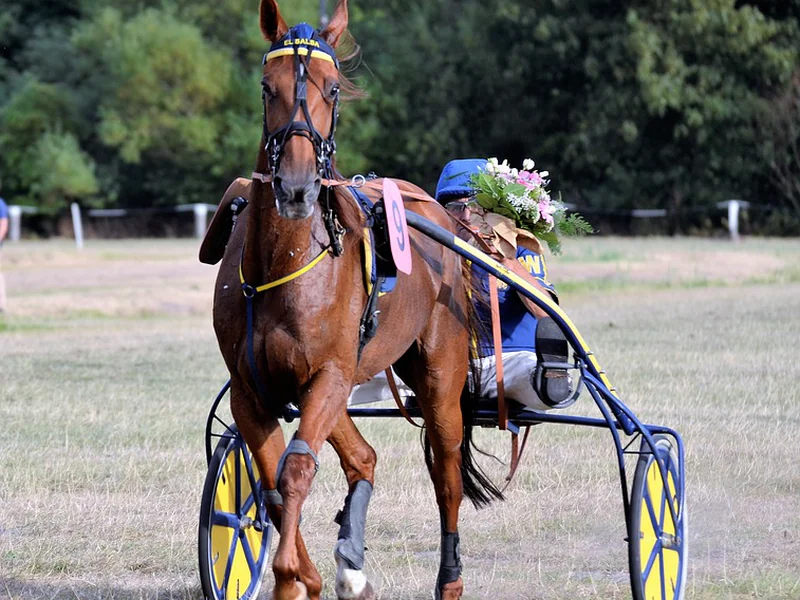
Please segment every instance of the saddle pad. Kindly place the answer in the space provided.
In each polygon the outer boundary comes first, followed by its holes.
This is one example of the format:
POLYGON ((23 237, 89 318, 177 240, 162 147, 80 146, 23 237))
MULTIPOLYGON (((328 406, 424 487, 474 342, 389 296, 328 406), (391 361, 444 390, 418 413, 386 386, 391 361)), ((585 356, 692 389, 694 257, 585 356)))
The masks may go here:
MULTIPOLYGON (((362 263, 364 267, 364 281, 367 293, 371 294, 376 281, 380 278, 381 282, 378 292, 380 296, 390 293, 394 289, 397 279, 397 270, 391 258, 387 260, 376 253, 376 245, 374 225, 374 215, 373 211, 374 203, 364 194, 354 187, 350 186, 348 188, 358 203, 365 215, 368 226, 364 228, 362 240, 362 263)), ((386 244, 388 251, 388 240, 386 244)))

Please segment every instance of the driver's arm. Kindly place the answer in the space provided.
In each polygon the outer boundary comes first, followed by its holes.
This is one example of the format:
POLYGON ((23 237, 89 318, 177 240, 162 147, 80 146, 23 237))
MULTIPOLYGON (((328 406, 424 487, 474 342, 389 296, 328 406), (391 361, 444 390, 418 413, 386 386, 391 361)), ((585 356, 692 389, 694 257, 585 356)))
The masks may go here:
MULTIPOLYGON (((520 264, 518 260, 514 259, 502 258, 501 264, 519 276, 545 295, 550 297, 550 291, 546 289, 538 279, 534 277, 520 264)), ((546 312, 519 291, 517 293, 523 304, 526 308, 535 318, 540 319, 548 316, 546 312)))

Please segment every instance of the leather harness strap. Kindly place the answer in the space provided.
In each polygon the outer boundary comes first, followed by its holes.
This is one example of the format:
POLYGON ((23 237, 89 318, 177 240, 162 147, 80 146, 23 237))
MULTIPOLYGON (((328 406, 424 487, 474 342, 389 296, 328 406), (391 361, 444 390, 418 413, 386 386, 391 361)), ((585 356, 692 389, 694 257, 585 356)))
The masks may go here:
POLYGON ((506 478, 506 484, 501 491, 505 491, 505 490, 511 482, 515 474, 520 463, 530 434, 531 426, 529 425, 525 427, 525 433, 520 446, 518 434, 512 432, 512 446, 509 472, 506 478))
MULTIPOLYGON (((502 337, 499 310, 499 303, 497 283, 497 278, 489 276, 490 303, 492 326, 492 334, 495 359, 497 386, 498 426, 499 430, 508 430, 508 405, 505 398, 503 361, 502 354, 502 337)), ((508 475, 506 477, 506 487, 510 484, 517 470, 527 443, 531 426, 527 426, 521 445, 518 433, 512 431, 511 448, 511 455, 508 475)))
POLYGON ((497 279, 493 277, 489 277, 490 306, 491 312, 493 345, 496 359, 495 365, 496 369, 498 414, 498 426, 500 430, 506 430, 508 423, 508 414, 507 405, 505 399, 502 351, 502 339, 499 310, 499 304, 497 284, 497 279))
POLYGON ((408 412, 400 395, 394 378, 393 369, 390 367, 385 370, 385 374, 392 394, 402 416, 412 425, 418 428, 423 428, 423 426, 416 423, 408 412))
MULTIPOLYGON (((380 180, 365 180, 360 185, 356 185, 353 180, 335 180, 322 178, 321 181, 322 185, 329 187, 354 186, 379 191, 383 190, 380 180)), ((421 201, 437 203, 432 197, 424 193, 419 193, 401 190, 401 194, 403 197, 421 201)), ((271 175, 253 171, 251 178, 267 184, 273 180, 271 175)))
MULTIPOLYGON (((321 181, 322 185, 333 188, 334 187, 348 186, 363 187, 371 190, 382 191, 382 182, 380 185, 377 180, 365 180, 359 184, 355 184, 353 180, 332 180, 323 178, 321 181)), ((496 253, 483 237, 479 234, 468 224, 454 215, 450 211, 446 211, 449 217, 471 235, 475 240, 482 251, 491 255, 496 253)), ((401 190, 401 195, 405 198, 426 202, 432 202, 438 204, 436 200, 427 194, 401 190)), ((269 183, 273 180, 271 175, 253 171, 251 177, 253 180, 257 180, 263 183, 269 183)))

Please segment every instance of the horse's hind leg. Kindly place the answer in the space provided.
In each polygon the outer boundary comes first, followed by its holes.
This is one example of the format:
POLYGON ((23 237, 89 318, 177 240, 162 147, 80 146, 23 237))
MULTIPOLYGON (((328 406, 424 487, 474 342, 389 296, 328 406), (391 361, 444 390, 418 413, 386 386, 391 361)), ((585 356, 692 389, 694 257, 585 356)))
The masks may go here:
POLYGON ((328 439, 340 458, 342 468, 346 476, 349 490, 343 509, 336 520, 340 525, 335 554, 337 565, 336 592, 338 600, 371 600, 375 598, 374 590, 363 573, 365 523, 368 504, 372 494, 376 456, 374 450, 363 438, 350 417, 344 414, 328 439))
MULTIPOLYGON (((233 386, 231 397, 231 410, 238 427, 253 455, 261 476, 263 495, 269 516, 277 531, 281 529, 282 511, 281 498, 277 491, 276 473, 279 459, 285 448, 285 440, 278 421, 275 417, 267 417, 261 414, 251 398, 239 392, 233 386)), ((300 567, 299 579, 304 584, 308 597, 312 600, 319 600, 322 587, 322 579, 309 556, 302 537, 298 532, 296 543, 300 567)))
MULTIPOLYGON (((438 361, 414 360, 408 355, 410 371, 401 368, 400 375, 407 381, 413 381, 426 425, 426 435, 433 454, 431 477, 435 488, 440 517, 441 532, 440 563, 436 587, 436 599, 455 600, 461 597, 463 590, 458 530, 458 516, 463 495, 462 462, 463 419, 460 404, 460 399, 466 377, 467 367, 466 351, 460 360, 453 357, 451 353, 442 349, 440 353, 424 353, 428 356, 437 356, 438 361)), ((467 348, 468 340, 464 340, 462 348, 467 348)))

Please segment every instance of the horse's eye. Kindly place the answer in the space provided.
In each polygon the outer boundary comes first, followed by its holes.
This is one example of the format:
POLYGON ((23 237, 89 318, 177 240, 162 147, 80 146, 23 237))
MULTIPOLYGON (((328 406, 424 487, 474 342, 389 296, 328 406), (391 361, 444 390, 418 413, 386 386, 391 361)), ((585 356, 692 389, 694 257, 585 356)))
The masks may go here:
POLYGON ((330 97, 335 99, 339 94, 340 90, 340 86, 339 83, 336 83, 332 85, 330 92, 330 97))
POLYGON ((262 78, 261 83, 262 88, 266 96, 273 98, 276 96, 276 93, 266 78, 262 78))

